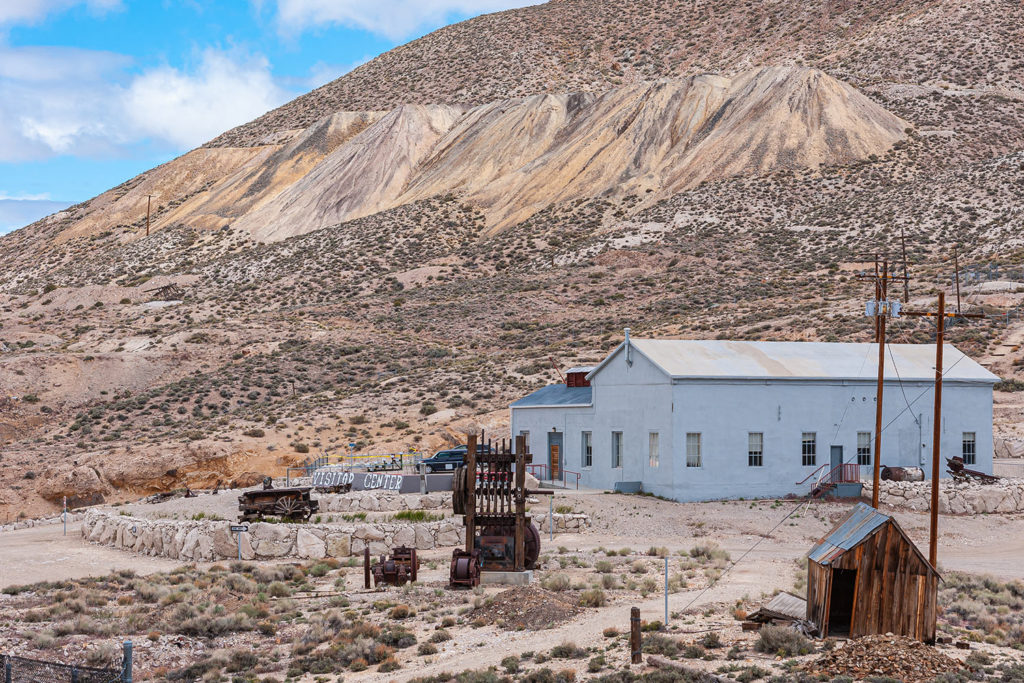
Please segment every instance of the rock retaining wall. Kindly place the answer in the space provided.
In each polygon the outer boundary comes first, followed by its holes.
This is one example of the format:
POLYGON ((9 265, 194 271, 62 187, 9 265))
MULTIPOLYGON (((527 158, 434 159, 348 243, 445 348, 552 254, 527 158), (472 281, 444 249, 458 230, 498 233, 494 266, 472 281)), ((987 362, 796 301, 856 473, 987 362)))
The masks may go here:
MULTIPOLYGON (((344 525, 278 524, 262 522, 250 524, 248 532, 241 534, 241 557, 247 561, 291 557, 305 559, 329 557, 345 557, 361 553, 369 545, 372 554, 387 552, 398 546, 413 546, 422 550, 440 547, 453 547, 464 543, 464 528, 451 520, 416 524, 373 523, 344 525)), ((230 532, 230 522, 155 520, 91 511, 83 518, 82 535, 87 541, 153 556, 160 556, 190 562, 200 562, 236 558, 238 553, 237 537, 230 532)))
POLYGON ((344 494, 318 494, 314 496, 319 500, 321 513, 326 512, 385 511, 418 510, 443 510, 450 511, 452 506, 450 493, 417 494, 392 494, 369 491, 361 491, 344 494))
MULTIPOLYGON (((939 497, 939 512, 945 514, 1015 513, 1024 512, 1024 479, 1004 479, 995 484, 957 483, 950 479, 940 480, 939 497)), ((931 492, 931 481, 909 482, 880 481, 879 500, 881 504, 921 511, 928 511, 931 492)), ((872 481, 864 482, 863 496, 870 499, 872 495, 872 481)))
MULTIPOLYGON (((54 517, 21 520, 0 526, 0 533, 40 526, 44 526, 62 523, 62 517, 58 515, 54 517)), ((85 513, 74 513, 68 512, 67 519, 68 524, 76 522, 84 518, 85 513)))
MULTIPOLYGON (((465 543, 465 530, 459 519, 446 519, 441 521, 415 524, 391 523, 336 524, 283 524, 260 522, 250 524, 248 532, 241 534, 241 557, 247 561, 290 557, 304 559, 358 555, 368 546, 374 556, 400 546, 408 546, 423 550, 458 546, 465 543)), ((231 522, 189 521, 139 518, 93 510, 83 515, 81 532, 86 541, 152 556, 160 556, 190 562, 201 562, 236 558, 238 553, 237 537, 230 531, 231 522)), ((588 515, 555 513, 552 517, 555 532, 580 532, 591 525, 588 515)), ((547 512, 532 516, 542 534, 550 533, 547 512)))

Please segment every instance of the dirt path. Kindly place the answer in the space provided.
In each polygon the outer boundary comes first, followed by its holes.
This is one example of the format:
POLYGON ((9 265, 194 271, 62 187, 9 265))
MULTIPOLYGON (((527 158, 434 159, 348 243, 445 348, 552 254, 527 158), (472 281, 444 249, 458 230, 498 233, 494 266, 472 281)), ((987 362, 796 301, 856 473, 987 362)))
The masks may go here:
POLYGON ((48 525, 8 532, 0 534, 0 588, 44 581, 57 581, 90 576, 103 575, 119 569, 131 569, 140 574, 145 574, 173 569, 181 563, 165 558, 147 557, 87 543, 81 538, 80 525, 76 523, 68 526, 67 536, 63 535, 62 525, 48 525))

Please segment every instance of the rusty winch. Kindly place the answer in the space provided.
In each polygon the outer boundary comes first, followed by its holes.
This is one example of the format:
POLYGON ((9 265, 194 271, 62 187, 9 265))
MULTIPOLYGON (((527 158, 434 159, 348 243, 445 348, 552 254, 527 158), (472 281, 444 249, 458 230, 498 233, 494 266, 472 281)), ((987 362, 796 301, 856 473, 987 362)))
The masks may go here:
POLYGON ((399 586, 416 581, 419 567, 419 562, 415 548, 402 546, 395 548, 391 557, 381 554, 379 562, 371 564, 369 547, 364 549, 364 587, 370 589, 370 576, 372 575, 374 587, 384 584, 399 586))

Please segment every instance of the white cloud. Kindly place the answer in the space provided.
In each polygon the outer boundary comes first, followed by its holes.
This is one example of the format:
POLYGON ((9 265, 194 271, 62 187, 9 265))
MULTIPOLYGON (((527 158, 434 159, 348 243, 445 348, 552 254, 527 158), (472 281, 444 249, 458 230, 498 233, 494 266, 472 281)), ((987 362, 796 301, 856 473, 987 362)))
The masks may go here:
POLYGON ((168 141, 182 148, 198 145, 234 126, 252 119, 282 103, 289 95, 276 85, 270 73, 268 62, 263 58, 247 58, 243 61, 236 61, 226 54, 212 49, 204 52, 200 67, 193 75, 170 67, 162 67, 143 74, 130 84, 124 98, 125 111, 133 127, 147 135, 168 141))
POLYGON ((21 161, 51 157, 60 154, 96 157, 123 155, 147 139, 180 151, 197 145, 284 102, 290 95, 273 81, 266 59, 209 49, 200 54, 195 69, 185 70, 164 66, 134 74, 130 72, 131 59, 113 53, 65 48, 13 48, 0 46, 0 161, 21 161))
POLYGON ((397 40, 408 37, 427 24, 444 22, 451 14, 478 14, 538 4, 538 0, 277 0, 278 20, 284 32, 297 33, 309 28, 325 24, 337 24, 365 30, 397 40))
POLYGON ((0 0, 0 26, 25 23, 35 23, 42 20, 49 14, 66 10, 77 5, 85 5, 91 12, 102 13, 122 8, 122 0, 0 0))

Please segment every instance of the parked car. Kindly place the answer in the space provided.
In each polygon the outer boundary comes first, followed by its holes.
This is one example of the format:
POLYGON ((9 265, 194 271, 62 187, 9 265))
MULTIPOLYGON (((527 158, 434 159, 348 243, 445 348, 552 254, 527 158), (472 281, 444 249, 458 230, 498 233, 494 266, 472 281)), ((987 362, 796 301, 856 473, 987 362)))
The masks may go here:
MULTIPOLYGON (((425 459, 420 463, 422 473, 448 472, 452 472, 465 464, 465 457, 467 453, 467 445, 461 445, 456 447, 439 451, 429 458, 425 459)), ((477 454, 489 452, 488 446, 480 443, 477 447, 477 454)))

